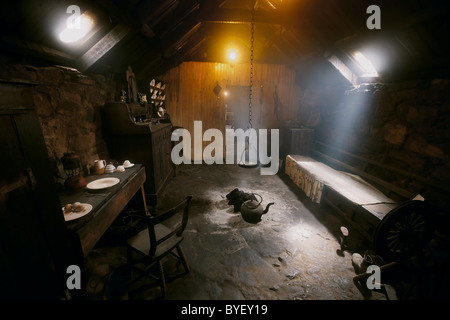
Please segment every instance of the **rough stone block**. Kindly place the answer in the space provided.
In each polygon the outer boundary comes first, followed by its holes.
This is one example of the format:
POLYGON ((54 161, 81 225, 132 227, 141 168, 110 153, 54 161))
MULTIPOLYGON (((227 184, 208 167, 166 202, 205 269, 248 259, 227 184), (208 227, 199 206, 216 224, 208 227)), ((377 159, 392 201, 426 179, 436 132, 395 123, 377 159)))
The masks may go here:
POLYGON ((408 137, 408 138, 405 144, 405 149, 410 150, 429 157, 439 158, 443 158, 444 156, 442 149, 435 145, 430 143, 423 137, 417 134, 413 134, 408 137))
POLYGON ((61 69, 53 67, 45 67, 37 69, 37 81, 42 85, 60 85, 64 80, 64 73, 61 69))
POLYGON ((395 122, 388 122, 384 127, 384 132, 383 137, 384 135, 384 140, 394 145, 398 145, 402 144, 405 140, 407 135, 407 127, 399 123, 395 122))

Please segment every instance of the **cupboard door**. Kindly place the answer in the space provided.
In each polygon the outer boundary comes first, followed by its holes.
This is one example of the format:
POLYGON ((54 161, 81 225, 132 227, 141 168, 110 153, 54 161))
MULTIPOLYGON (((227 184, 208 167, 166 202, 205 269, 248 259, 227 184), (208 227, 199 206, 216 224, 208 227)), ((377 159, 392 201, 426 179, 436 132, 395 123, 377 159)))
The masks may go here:
POLYGON ((153 171, 154 173, 154 179, 156 194, 164 183, 170 173, 172 168, 170 154, 171 150, 170 131, 170 127, 167 127, 154 133, 152 138, 153 142, 153 146, 154 154, 153 153, 154 161, 153 171))
POLYGON ((172 128, 168 127, 165 130, 165 134, 163 144, 164 148, 163 152, 164 162, 164 176, 166 179, 168 175, 170 175, 173 169, 171 157, 171 129, 172 128))
POLYGON ((152 138, 153 142, 153 152, 154 164, 153 169, 154 177, 155 193, 157 193, 161 184, 162 177, 162 173, 161 169, 163 164, 162 165, 161 152, 161 131, 158 131, 154 133, 152 138))

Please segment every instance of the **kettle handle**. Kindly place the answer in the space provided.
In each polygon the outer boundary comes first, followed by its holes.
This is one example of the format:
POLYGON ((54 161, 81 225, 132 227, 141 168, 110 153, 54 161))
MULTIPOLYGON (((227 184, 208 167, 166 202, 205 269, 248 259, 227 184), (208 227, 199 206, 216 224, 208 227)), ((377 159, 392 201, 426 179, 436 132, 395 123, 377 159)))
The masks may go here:
POLYGON ((255 201, 258 201, 258 205, 257 205, 254 207, 252 208, 254 209, 260 206, 262 202, 262 200, 263 200, 261 195, 256 193, 250 193, 255 196, 255 199, 257 195, 259 197, 259 201, 257 200, 255 201))
POLYGON ((252 195, 257 196, 260 198, 259 203, 258 201, 258 206, 261 205, 261 204, 263 200, 262 196, 256 193, 252 193, 252 195))

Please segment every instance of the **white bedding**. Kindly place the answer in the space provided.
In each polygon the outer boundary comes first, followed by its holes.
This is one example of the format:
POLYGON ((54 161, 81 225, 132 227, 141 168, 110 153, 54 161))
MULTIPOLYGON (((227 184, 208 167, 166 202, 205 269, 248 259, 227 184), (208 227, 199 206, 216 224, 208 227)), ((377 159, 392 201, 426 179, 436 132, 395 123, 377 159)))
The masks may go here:
POLYGON ((285 172, 299 188, 301 188, 310 199, 316 203, 320 203, 324 186, 330 188, 357 205, 362 206, 381 219, 396 205, 395 201, 388 197, 358 176, 350 174, 346 172, 336 170, 312 158, 298 155, 288 155, 286 158, 286 165, 285 172))

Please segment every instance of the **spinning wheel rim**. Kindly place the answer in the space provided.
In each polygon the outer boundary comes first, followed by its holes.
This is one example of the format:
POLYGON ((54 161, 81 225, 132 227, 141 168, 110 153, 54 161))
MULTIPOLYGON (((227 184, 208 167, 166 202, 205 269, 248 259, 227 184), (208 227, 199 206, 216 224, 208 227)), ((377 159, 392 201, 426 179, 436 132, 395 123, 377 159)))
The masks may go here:
POLYGON ((378 226, 374 236, 374 250, 384 259, 392 261, 397 261, 411 257, 420 251, 428 242, 431 238, 432 232, 430 221, 430 207, 422 201, 409 201, 401 205, 394 209, 385 216, 378 226))

